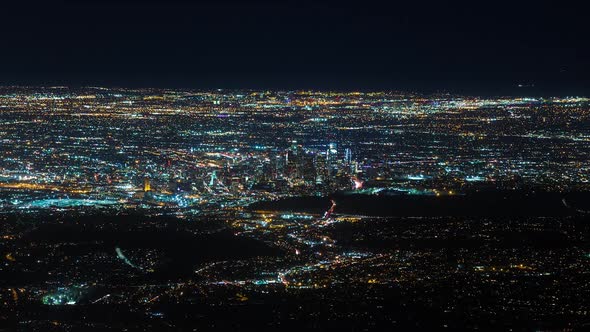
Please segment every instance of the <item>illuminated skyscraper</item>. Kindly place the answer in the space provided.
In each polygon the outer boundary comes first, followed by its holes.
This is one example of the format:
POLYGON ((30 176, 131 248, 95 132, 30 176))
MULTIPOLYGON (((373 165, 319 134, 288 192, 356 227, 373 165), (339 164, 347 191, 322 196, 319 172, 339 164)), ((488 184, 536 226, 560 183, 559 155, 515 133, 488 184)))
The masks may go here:
POLYGON ((290 150, 294 152, 296 155, 299 146, 297 142, 297 140, 293 140, 292 139, 291 144, 290 150))
POLYGON ((337 154, 337 144, 335 143, 330 143, 329 146, 329 150, 332 155, 336 156, 337 154))
POLYGON ((151 186, 149 177, 145 177, 144 180, 144 192, 150 192, 151 190, 151 186))
POLYGON ((217 175, 215 169, 211 174, 211 176, 209 184, 210 187, 214 186, 215 183, 217 179, 217 175))
POLYGON ((328 177, 331 177, 335 166, 337 162, 337 147, 336 143, 330 143, 326 152, 326 163, 327 173, 328 177))
POLYGON ((346 165, 350 165, 352 161, 352 153, 350 148, 346 148, 345 151, 344 158, 344 162, 346 165))

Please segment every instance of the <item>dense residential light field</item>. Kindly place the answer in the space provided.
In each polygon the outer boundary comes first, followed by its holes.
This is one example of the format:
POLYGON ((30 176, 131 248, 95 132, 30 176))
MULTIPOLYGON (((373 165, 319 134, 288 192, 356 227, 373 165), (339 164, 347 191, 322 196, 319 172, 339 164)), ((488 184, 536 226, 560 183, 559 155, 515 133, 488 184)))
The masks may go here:
MULTIPOLYGON (((590 162, 590 104, 587 98, 501 98, 491 99, 446 95, 423 95, 386 92, 353 93, 293 91, 245 91, 131 90, 96 88, 77 89, 57 88, 3 88, 0 94, 0 204, 5 209, 26 209, 52 206, 49 199, 87 199, 86 205, 115 200, 122 207, 177 207, 201 210, 222 206, 242 206, 253 201, 287 196, 326 194, 339 190, 392 191, 439 195, 456 194, 480 187, 507 189, 540 188, 557 191, 588 189, 590 162)), ((82 202, 75 200, 54 205, 63 208, 82 202)))
POLYGON ((130 330, 257 329, 389 329, 393 328, 556 329, 588 327, 590 287, 588 282, 589 242, 590 101, 585 98, 486 98, 385 92, 231 91, 35 88, 0 88, 0 281, 0 328, 17 326, 29 330, 130 330))

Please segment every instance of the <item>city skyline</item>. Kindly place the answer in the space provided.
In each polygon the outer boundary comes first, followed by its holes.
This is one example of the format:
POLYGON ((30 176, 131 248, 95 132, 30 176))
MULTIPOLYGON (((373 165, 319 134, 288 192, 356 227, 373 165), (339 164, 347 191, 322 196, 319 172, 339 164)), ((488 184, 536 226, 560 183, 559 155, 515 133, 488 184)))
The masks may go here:
POLYGON ((586 11, 578 4, 561 1, 512 2, 406 1, 377 2, 236 0, 61 0, 40 2, 24 0, 0 5, 0 164, 0 331, 436 331, 440 330, 585 331, 590 327, 590 55, 586 11))
POLYGON ((64 329, 95 330, 112 329, 164 330, 223 329, 235 330, 270 329, 425 329, 584 328, 588 323, 588 203, 590 160, 590 97, 468 97, 455 95, 384 92, 74 88, 60 87, 0 87, 0 222, 2 226, 0 308, 0 327, 21 326, 31 330, 64 329))

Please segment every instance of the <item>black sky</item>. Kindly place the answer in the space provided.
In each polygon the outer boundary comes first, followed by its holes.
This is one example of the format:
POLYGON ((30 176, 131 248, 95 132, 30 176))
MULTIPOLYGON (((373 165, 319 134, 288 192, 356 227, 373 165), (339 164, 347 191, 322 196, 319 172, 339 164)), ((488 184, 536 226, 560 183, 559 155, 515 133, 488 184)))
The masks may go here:
POLYGON ((342 2, 300 1, 217 1, 197 2, 163 1, 47 1, 43 5, 31 2, 3 7, 0 34, 3 43, 0 55, 0 84, 142 86, 202 88, 255 88, 382 89, 443 90, 481 94, 526 93, 561 95, 582 94, 590 95, 590 51, 586 12, 578 5, 562 1, 530 3, 481 1, 466 2, 424 1, 378 3, 371 1, 342 2), (535 84, 534 89, 516 88, 518 84, 535 84))

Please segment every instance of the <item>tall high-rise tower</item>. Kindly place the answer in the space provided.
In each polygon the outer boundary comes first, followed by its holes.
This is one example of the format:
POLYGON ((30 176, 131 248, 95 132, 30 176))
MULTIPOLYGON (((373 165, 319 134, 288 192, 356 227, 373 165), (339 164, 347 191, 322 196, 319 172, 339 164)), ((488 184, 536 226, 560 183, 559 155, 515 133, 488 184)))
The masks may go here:
POLYGON ((151 190, 151 186, 149 177, 145 177, 144 180, 144 192, 150 192, 151 190))
POLYGON ((327 173, 328 177, 331 177, 335 166, 337 161, 337 155, 338 153, 337 148, 337 144, 335 143, 329 143, 328 148, 326 152, 326 165, 327 173))
POLYGON ((350 165, 352 161, 352 153, 350 148, 346 148, 345 151, 344 158, 344 162, 346 165, 350 165))

